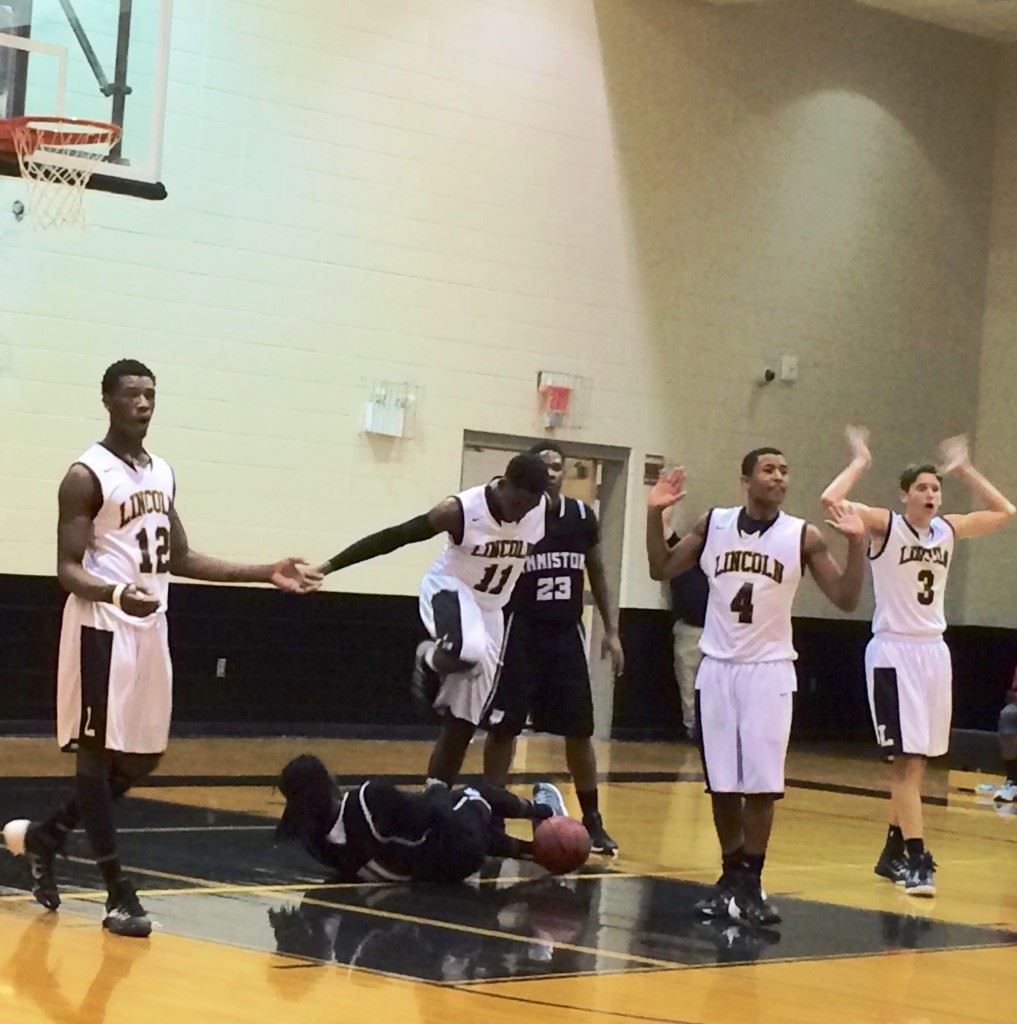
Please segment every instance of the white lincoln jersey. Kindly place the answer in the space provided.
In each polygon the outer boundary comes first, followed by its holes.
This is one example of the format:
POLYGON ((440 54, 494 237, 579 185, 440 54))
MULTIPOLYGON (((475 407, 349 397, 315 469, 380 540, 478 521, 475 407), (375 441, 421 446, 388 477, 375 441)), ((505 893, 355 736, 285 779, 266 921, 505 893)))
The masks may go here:
POLYGON ((135 626, 144 625, 166 610, 168 597, 170 545, 170 512, 174 497, 175 483, 173 471, 165 460, 152 455, 147 466, 136 468, 97 442, 75 461, 85 466, 95 475, 101 489, 102 504, 94 520, 92 541, 83 558, 83 567, 92 574, 110 583, 143 586, 161 601, 159 611, 144 619, 130 616, 111 605, 110 612, 135 626))
POLYGON ((743 533, 739 528, 739 520, 744 510, 740 507, 711 510, 700 565, 709 582, 709 594, 701 649, 710 658, 736 662, 764 662, 794 660, 797 656, 792 643, 791 618, 792 605, 802 576, 805 521, 780 512, 776 520, 761 533, 743 533))
POLYGON ((870 547, 870 562, 874 586, 875 606, 873 633, 920 637, 934 637, 945 631, 944 596, 955 539, 953 529, 943 517, 934 517, 925 533, 921 534, 901 515, 891 512, 888 531, 882 544, 877 539, 870 547))
POLYGON ((462 541, 458 545, 449 538, 444 549, 428 571, 428 575, 443 575, 456 577, 470 587, 479 607, 485 610, 501 609, 507 603, 533 546, 544 538, 546 502, 544 498, 518 522, 500 522, 496 520, 488 504, 485 484, 464 491, 456 495, 462 507, 464 524, 462 541))

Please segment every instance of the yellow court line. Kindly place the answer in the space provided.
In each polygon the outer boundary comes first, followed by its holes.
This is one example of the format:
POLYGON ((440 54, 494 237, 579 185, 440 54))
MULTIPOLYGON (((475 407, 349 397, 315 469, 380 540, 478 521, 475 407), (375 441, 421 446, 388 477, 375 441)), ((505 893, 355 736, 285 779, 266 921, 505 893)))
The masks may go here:
MULTIPOLYGON (((285 883, 262 883, 252 884, 236 883, 219 885, 210 881, 197 887, 164 889, 149 889, 139 890, 139 896, 226 895, 243 893, 260 894, 275 892, 375 888, 382 889, 404 884, 422 885, 427 883, 402 883, 387 881, 359 882, 285 883)), ((516 883, 542 880, 542 876, 509 876, 497 878, 472 880, 481 884, 516 883)), ((623 874, 608 873, 595 875, 565 876, 579 880, 607 878, 656 877, 641 873, 623 874)), ((106 894, 96 892, 79 892, 66 896, 72 898, 96 899, 106 894)), ((136 869, 125 868, 128 874, 136 869)))
MULTIPOLYGON (((176 881, 189 882, 189 886, 170 889, 139 889, 139 896, 227 895, 248 892, 254 894, 278 891, 306 891, 324 889, 354 889, 390 887, 398 883, 383 881, 272 883, 247 884, 243 883, 221 884, 214 881, 129 865, 123 868, 126 874, 143 874, 176 881)), ((675 875, 687 876, 687 872, 675 870, 655 870, 643 872, 588 872, 560 877, 582 882, 590 880, 664 877, 675 875)), ((502 876, 472 879, 470 884, 493 885, 501 883, 512 884, 539 880, 547 876, 502 876)), ((60 892, 63 899, 103 900, 106 893, 90 890, 60 892)), ((31 893, 26 892, 0 896, 0 902, 15 902, 32 899, 31 893)), ((91 859, 69 856, 63 859, 80 864, 94 864, 91 859)))

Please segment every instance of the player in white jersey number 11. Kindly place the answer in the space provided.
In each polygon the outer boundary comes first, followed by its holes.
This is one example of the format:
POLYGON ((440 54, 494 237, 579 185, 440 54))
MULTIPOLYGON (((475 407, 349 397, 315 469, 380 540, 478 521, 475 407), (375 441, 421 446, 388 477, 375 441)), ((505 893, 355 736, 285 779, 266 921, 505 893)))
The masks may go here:
POLYGON ((445 533, 446 545, 421 581, 419 612, 430 639, 418 645, 411 687, 412 698, 426 717, 441 716, 440 732, 428 765, 428 784, 452 786, 477 726, 481 723, 494 691, 502 661, 503 613, 531 549, 544 536, 547 469, 537 454, 520 454, 510 459, 503 476, 445 498, 426 513, 358 540, 319 567, 324 575, 445 533))
MULTIPOLYGON (((952 670, 949 652, 942 638, 945 628, 944 595, 956 540, 981 536, 1006 525, 1015 513, 1014 505, 972 466, 966 438, 958 436, 941 443, 938 462, 908 467, 899 477, 901 512, 851 502, 871 533, 869 557, 875 594, 873 637, 866 650, 866 681, 876 740, 884 757, 891 762, 891 801, 887 839, 874 869, 877 874, 903 886, 909 895, 934 896, 934 859, 924 846, 921 788, 926 758, 943 755, 948 748, 952 709, 952 670), (987 507, 970 513, 940 515, 942 477, 948 473, 963 481, 987 507)), ((849 465, 833 480, 822 496, 826 507, 839 506, 871 461, 867 429, 848 426, 846 434, 851 453, 849 465)))

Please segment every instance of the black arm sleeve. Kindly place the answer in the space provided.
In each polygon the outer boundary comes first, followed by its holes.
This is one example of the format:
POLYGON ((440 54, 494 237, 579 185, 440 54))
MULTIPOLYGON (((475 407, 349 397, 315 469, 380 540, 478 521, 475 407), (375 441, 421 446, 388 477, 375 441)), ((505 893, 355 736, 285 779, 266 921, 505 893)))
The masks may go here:
POLYGON ((423 514, 403 523, 378 532, 357 541, 329 559, 325 568, 326 574, 391 552, 403 546, 428 539, 437 535, 427 516, 423 514))

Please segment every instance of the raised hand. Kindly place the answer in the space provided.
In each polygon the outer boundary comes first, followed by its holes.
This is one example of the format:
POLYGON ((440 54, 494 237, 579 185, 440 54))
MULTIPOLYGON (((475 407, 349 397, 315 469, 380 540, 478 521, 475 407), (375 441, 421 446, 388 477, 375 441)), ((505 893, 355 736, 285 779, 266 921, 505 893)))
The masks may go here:
POLYGON ((855 538, 863 538, 868 530, 862 517, 850 501, 843 500, 827 505, 827 511, 830 517, 824 521, 835 530, 850 539, 855 538))
POLYGON ((848 425, 845 431, 845 436, 851 451, 853 461, 857 461, 867 467, 871 464, 872 459, 869 447, 869 429, 859 425, 848 425))
POLYGON ((272 566, 271 581, 279 590, 295 593, 308 593, 319 589, 323 578, 318 570, 306 568, 308 564, 304 559, 291 557, 280 560, 272 566))
POLYGON ((946 439, 940 443, 938 451, 938 466, 942 475, 962 473, 971 467, 971 462, 968 438, 963 433, 946 439))
POLYGON ((685 482, 686 476, 684 468, 680 466, 665 474, 662 469, 659 479, 652 487, 648 497, 648 507, 663 510, 674 505, 685 497, 685 482))

